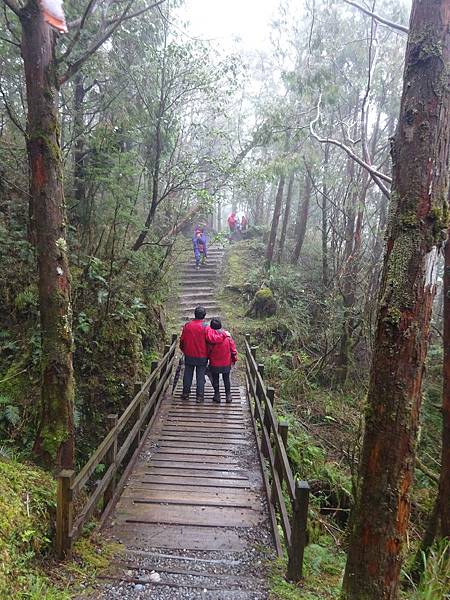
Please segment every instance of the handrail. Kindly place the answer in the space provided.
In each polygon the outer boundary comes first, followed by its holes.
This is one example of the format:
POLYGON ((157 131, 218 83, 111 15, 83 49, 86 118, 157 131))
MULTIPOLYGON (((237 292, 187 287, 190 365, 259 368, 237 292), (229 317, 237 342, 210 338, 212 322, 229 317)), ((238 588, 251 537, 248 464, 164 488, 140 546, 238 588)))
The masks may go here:
MULTIPOLYGON (((271 483, 271 487, 268 499, 270 512, 273 516, 277 547, 279 543, 276 532, 277 524, 275 515, 278 515, 283 532, 288 555, 287 578, 293 581, 299 581, 302 577, 304 551, 306 544, 306 532, 309 497, 309 482, 296 480, 293 474, 286 451, 287 446, 288 426, 286 422, 279 422, 274 407, 274 389, 266 386, 264 379, 264 366, 258 364, 256 358, 256 347, 250 347, 250 339, 247 334, 245 342, 246 385, 248 395, 251 401, 252 413, 261 461, 266 475, 267 470, 271 483), (289 512, 283 491, 285 491, 291 504, 291 511, 289 512)), ((277 548, 280 554, 282 549, 277 548)))
POLYGON ((56 533, 56 551, 59 558, 70 557, 73 544, 82 533, 83 527, 102 502, 99 513, 104 517, 116 500, 125 481, 123 475, 117 485, 117 475, 123 468, 126 472, 135 460, 143 442, 153 422, 160 404, 169 384, 176 356, 177 336, 173 335, 171 344, 165 346, 162 360, 152 362, 151 372, 144 384, 136 384, 137 392, 120 417, 116 415, 108 415, 110 430, 77 475, 71 470, 64 470, 59 473, 57 479, 58 483, 56 533), (74 502, 91 478, 99 464, 105 461, 105 472, 93 491, 89 494, 74 520, 74 502), (119 444, 119 436, 122 432, 126 436, 119 444))

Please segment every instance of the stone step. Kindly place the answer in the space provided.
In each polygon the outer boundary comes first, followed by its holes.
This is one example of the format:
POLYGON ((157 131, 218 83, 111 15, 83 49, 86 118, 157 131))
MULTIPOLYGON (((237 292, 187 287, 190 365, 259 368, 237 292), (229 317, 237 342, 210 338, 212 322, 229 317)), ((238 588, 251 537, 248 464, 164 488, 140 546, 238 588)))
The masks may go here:
POLYGON ((214 297, 213 295, 205 295, 200 293, 195 297, 190 297, 188 298, 182 297, 179 299, 179 303, 181 306, 186 305, 198 304, 200 301, 204 303, 211 304, 217 304, 217 302, 214 297))
POLYGON ((201 296, 202 297, 212 297, 216 295, 216 291, 212 288, 201 288, 203 289, 196 290, 182 291, 179 296, 179 299, 183 299, 194 298, 201 296))

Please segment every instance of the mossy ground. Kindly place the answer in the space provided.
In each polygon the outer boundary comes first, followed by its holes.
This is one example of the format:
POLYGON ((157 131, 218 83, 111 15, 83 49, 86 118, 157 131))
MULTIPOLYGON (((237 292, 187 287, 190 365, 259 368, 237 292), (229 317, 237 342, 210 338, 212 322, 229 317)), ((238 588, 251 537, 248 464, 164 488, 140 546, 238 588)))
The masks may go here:
POLYGON ((0 600, 68 600, 81 589, 89 585, 93 580, 97 571, 106 567, 112 555, 118 551, 118 546, 98 541, 95 537, 81 538, 75 545, 73 561, 58 563, 52 556, 52 541, 54 533, 56 486, 53 477, 39 468, 13 460, 0 459, 0 600))

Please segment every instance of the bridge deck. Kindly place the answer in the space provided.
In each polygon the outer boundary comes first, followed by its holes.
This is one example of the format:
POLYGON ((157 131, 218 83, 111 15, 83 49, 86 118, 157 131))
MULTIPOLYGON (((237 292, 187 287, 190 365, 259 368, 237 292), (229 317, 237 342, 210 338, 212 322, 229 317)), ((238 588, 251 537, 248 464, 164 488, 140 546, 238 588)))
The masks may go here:
POLYGON ((212 404, 212 388, 207 384, 204 404, 199 405, 193 400, 181 401, 179 389, 164 399, 154 427, 148 438, 114 512, 104 530, 105 535, 125 546, 123 555, 102 575, 93 598, 179 599, 200 598, 207 600, 261 600, 267 598, 265 559, 273 556, 272 534, 269 523, 265 492, 249 408, 244 393, 236 386, 232 389, 233 403, 212 404), (153 582, 152 571, 156 571, 161 580, 153 582))

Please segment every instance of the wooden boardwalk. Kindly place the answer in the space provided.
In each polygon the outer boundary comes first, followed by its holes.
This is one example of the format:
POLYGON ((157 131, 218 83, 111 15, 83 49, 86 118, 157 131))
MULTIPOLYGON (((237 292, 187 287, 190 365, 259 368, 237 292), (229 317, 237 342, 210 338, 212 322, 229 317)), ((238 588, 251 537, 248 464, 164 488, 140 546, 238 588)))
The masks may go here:
POLYGON ((232 389, 233 403, 212 404, 213 389, 207 384, 204 403, 198 406, 193 399, 181 401, 179 388, 163 401, 158 417, 114 511, 103 532, 107 537, 122 544, 125 551, 101 577, 91 598, 187 598, 251 600, 267 598, 266 559, 273 557, 273 541, 269 523, 265 491, 248 403, 242 391, 236 386, 232 389))
MULTIPOLYGON (((195 383, 188 401, 181 401, 181 385, 165 396, 153 425, 114 511, 107 521, 103 531, 106 536, 122 544, 124 551, 98 579, 94 590, 83 598, 115 600, 119 598, 144 599, 262 600, 267 598, 267 560, 273 558, 275 553, 265 487, 249 403, 244 390, 236 385, 232 387, 232 403, 212 403, 213 389, 207 382, 204 403, 195 403, 195 383)), ((192 266, 187 264, 182 274, 182 293, 180 305, 180 319, 185 322, 196 304, 204 304, 216 317, 218 309, 211 290, 221 258, 221 252, 211 253, 210 263, 205 271, 192 273, 192 266)))

